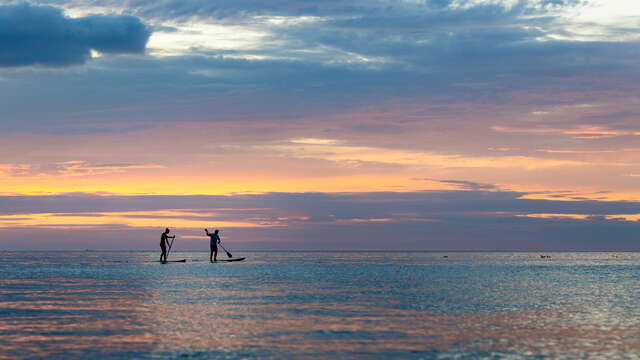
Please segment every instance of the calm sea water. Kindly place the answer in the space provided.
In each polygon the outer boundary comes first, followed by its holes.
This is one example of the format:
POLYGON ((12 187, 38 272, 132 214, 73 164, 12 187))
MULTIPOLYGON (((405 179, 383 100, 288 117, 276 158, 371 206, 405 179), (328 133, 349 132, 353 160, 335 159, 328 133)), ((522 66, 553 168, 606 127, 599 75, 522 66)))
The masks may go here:
POLYGON ((454 253, 428 252, 233 252, 248 259, 242 263, 206 263, 207 252, 177 252, 170 257, 188 259, 188 263, 158 264, 156 252, 0 252, 0 358, 154 359, 173 358, 203 359, 212 358, 472 358, 638 358, 640 353, 640 253, 545 253, 550 259, 533 252, 454 253))

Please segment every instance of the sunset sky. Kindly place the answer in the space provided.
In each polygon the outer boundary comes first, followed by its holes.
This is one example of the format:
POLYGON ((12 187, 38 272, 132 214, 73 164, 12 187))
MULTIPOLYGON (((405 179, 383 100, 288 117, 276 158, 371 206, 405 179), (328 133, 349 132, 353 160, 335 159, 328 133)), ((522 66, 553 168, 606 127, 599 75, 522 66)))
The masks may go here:
POLYGON ((0 249, 156 249, 163 227, 171 227, 182 249, 208 249, 203 228, 221 228, 223 243, 234 249, 511 249, 640 250, 640 2, 633 0, 346 0, 342 1, 174 0, 51 0, 23 2, 0 1, 0 249))

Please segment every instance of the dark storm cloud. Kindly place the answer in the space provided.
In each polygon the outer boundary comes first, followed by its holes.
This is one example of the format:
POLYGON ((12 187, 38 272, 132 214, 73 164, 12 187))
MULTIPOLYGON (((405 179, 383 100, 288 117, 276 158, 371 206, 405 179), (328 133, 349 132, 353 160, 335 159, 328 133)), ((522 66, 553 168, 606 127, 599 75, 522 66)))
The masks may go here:
POLYGON ((0 67, 14 67, 36 65, 57 67, 82 64, 89 58, 91 49, 107 54, 132 54, 143 53, 150 35, 149 31, 138 18, 131 16, 117 16, 95 15, 72 19, 64 16, 60 9, 48 6, 36 6, 24 4, 0 6, 0 67))

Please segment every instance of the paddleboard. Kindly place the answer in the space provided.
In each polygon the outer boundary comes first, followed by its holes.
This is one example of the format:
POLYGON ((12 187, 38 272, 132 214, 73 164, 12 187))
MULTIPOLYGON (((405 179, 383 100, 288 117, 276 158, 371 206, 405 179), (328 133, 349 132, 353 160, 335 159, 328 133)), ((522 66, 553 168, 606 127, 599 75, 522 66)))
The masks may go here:
POLYGON ((164 263, 178 262, 185 263, 186 261, 186 259, 182 259, 180 260, 170 260, 165 262, 161 262, 164 263))
POLYGON ((217 262, 230 262, 241 261, 245 260, 245 257, 242 257, 238 258, 222 259, 218 259, 217 262))

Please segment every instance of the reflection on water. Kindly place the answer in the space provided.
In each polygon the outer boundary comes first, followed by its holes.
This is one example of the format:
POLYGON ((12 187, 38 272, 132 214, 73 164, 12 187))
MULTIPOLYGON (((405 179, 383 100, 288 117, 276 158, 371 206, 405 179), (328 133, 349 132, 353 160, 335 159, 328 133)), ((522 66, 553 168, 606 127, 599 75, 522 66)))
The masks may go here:
POLYGON ((208 264, 206 253, 179 253, 190 261, 164 265, 154 262, 158 254, 142 252, 124 253, 77 252, 39 253, 10 252, 0 254, 0 358, 172 358, 321 357, 404 358, 494 357, 637 358, 640 353, 640 304, 640 253, 550 253, 551 258, 541 258, 539 253, 384 253, 368 252, 324 253, 244 252, 249 260, 239 263, 208 264))
POLYGON ((0 358, 86 357, 90 355, 103 356, 111 354, 124 354, 152 350, 153 336, 150 330, 150 322, 147 301, 148 294, 138 285, 142 283, 134 277, 122 277, 122 269, 104 267, 104 259, 95 253, 5 253, 0 254, 2 277, 0 281, 0 335, 3 340, 0 344, 0 358))

